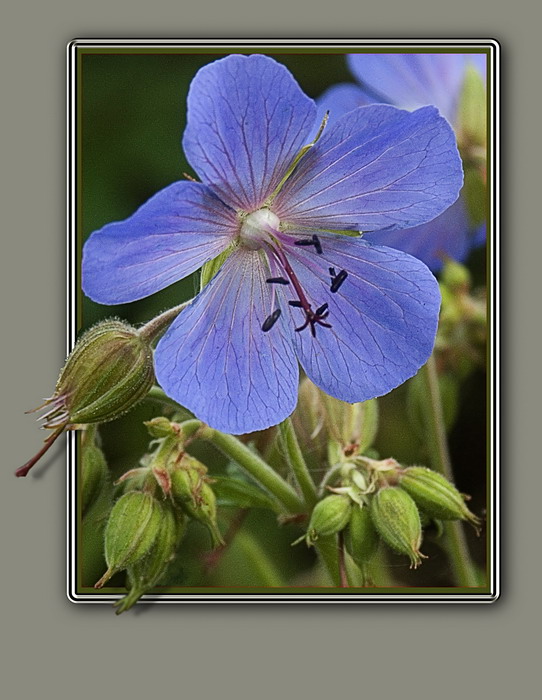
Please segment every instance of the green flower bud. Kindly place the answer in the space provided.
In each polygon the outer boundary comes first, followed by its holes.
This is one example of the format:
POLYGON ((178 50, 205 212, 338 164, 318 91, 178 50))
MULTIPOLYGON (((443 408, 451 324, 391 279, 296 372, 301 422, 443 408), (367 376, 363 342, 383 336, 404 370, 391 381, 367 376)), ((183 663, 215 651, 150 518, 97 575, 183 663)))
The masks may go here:
POLYGON ((185 454, 180 461, 177 467, 170 472, 170 487, 173 500, 187 515, 205 525, 210 533, 213 548, 224 545, 224 541, 217 524, 217 510, 216 497, 209 483, 209 479, 206 474, 207 468, 195 459, 185 454))
POLYGON ((46 429, 78 424, 99 423, 114 420, 128 411, 148 393, 154 382, 152 348, 131 326, 116 320, 107 320, 98 324, 86 332, 77 343, 60 374, 54 396, 47 402, 53 407, 44 417, 46 429))
POLYGON ((311 462, 324 460, 330 441, 336 443, 340 451, 345 455, 360 454, 372 445, 378 429, 378 405, 375 399, 360 403, 349 404, 325 394, 309 380, 305 379, 300 386, 298 406, 292 417, 298 438, 301 445, 311 462))
POLYGON ((96 501, 107 481, 108 475, 108 470, 106 461, 102 450, 94 444, 90 444, 83 447, 81 461, 81 504, 82 514, 84 515, 96 501))
POLYGON ((379 535, 372 520, 368 506, 353 506, 350 519, 345 532, 344 542, 347 550, 357 565, 363 567, 374 555, 378 549, 379 541, 379 535))
POLYGON ((478 532, 481 520, 468 509, 460 492, 442 475, 428 468, 415 466, 407 468, 399 474, 399 486, 409 494, 419 507, 432 518, 440 520, 464 520, 470 522, 478 532))
POLYGON ((411 568, 415 568, 421 564, 422 555, 419 550, 422 537, 422 531, 419 513, 416 504, 407 492, 398 487, 383 487, 370 500, 370 513, 376 529, 382 538, 392 549, 409 557, 411 561, 411 568))
POLYGON ((332 494, 319 501, 314 507, 310 519, 306 536, 307 545, 312 545, 317 541, 319 537, 324 537, 336 534, 345 528, 349 521, 352 509, 352 502, 348 496, 337 494, 332 494))
POLYGON ((117 615, 132 607, 139 599, 143 595, 155 586, 164 575, 170 563, 174 559, 176 549, 186 530, 186 517, 171 506, 165 507, 162 523, 158 534, 149 554, 127 568, 128 578, 131 586, 128 594, 115 604, 117 615))
POLYGON ((163 508, 151 494, 137 491, 132 491, 121 496, 114 505, 110 514, 105 530, 105 556, 108 569, 101 579, 95 584, 95 588, 101 588, 115 573, 136 563, 149 553, 160 530, 163 519, 163 508))

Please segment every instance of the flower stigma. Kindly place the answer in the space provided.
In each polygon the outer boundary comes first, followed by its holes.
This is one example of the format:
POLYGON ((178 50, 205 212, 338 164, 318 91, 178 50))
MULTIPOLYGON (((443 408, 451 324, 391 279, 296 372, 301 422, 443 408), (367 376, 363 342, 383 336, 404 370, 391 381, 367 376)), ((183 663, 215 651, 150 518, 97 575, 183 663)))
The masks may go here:
POLYGON ((259 250, 272 240, 269 233, 269 229, 278 230, 280 223, 279 217, 267 208, 261 208, 251 213, 242 221, 240 229, 240 241, 243 246, 251 250, 259 250))

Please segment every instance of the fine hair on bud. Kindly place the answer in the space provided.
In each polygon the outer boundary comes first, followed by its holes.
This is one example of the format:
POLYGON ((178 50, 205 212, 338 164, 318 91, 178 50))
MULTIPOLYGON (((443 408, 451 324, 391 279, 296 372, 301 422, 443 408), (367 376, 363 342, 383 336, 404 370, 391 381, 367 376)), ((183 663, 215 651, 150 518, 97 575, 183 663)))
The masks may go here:
POLYGON ((422 536, 422 528, 419 513, 416 504, 406 491, 398 487, 392 486, 386 486, 377 491, 370 501, 370 514, 376 529, 384 541, 394 550, 409 557, 411 562, 411 568, 417 568, 421 563, 423 556, 420 551, 422 536))
POLYGON ((333 535, 343 530, 349 522, 352 506, 352 502, 348 496, 339 494, 331 494, 316 503, 311 514, 306 536, 306 541, 309 546, 314 544, 319 538, 333 535))

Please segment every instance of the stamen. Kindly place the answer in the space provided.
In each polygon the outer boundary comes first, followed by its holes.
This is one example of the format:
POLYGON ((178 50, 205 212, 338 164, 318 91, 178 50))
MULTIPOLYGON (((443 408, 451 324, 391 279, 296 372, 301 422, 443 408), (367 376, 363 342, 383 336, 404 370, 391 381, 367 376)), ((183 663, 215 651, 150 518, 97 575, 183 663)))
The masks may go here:
POLYGON ((321 255, 323 252, 322 246, 320 241, 317 235, 315 233, 312 237, 313 243, 315 247, 317 254, 321 255))
POLYGON ((266 282, 272 284, 279 284, 286 285, 290 284, 289 280, 283 277, 274 277, 276 278, 272 278, 266 279, 266 282))
POLYGON ((281 314, 281 309, 277 308, 271 315, 267 317, 262 325, 262 331, 266 332, 270 330, 275 324, 279 318, 281 314))
POLYGON ((291 300, 287 303, 291 306, 297 308, 303 308, 303 305, 301 301, 295 300, 291 300))
POLYGON ((321 317, 323 317, 323 314, 327 311, 328 307, 328 303, 326 302, 316 310, 315 314, 321 317))
POLYGON ((336 276, 335 268, 331 267, 329 267, 329 273, 332 278, 335 278, 336 276))
POLYGON ((310 239, 305 238, 294 241, 294 245, 306 247, 307 246, 314 246, 318 255, 323 253, 322 245, 317 235, 314 233, 310 239))
MULTIPOLYGON (((337 292, 347 278, 348 274, 345 270, 341 270, 336 276, 333 276, 332 282, 329 290, 333 293, 337 292)), ((331 272, 331 267, 330 270, 331 272)))

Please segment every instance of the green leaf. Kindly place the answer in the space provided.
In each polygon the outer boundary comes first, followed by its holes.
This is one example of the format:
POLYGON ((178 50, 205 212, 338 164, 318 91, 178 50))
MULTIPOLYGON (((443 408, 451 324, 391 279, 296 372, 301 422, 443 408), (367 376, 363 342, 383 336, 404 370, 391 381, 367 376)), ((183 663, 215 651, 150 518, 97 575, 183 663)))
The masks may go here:
POLYGON ((271 510, 277 513, 281 513, 282 509, 275 499, 270 496, 258 487, 248 482, 228 477, 213 477, 213 482, 212 487, 217 497, 219 505, 224 506, 233 506, 245 508, 262 508, 271 510))

